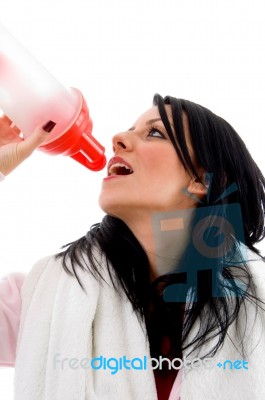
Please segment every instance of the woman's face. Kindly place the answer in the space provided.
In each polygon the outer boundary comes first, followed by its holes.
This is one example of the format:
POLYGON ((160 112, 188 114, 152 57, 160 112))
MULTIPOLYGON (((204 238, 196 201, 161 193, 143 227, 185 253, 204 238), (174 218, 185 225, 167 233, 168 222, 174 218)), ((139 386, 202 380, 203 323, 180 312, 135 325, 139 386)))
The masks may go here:
MULTIPOLYGON (((123 220, 137 216, 143 216, 147 213, 160 211, 171 211, 191 207, 191 198, 182 192, 183 188, 188 188, 191 178, 180 161, 160 117, 159 109, 155 106, 143 113, 131 128, 114 136, 113 141, 114 156, 108 163, 107 177, 103 180, 99 203, 101 207, 106 213, 117 217, 123 220)), ((169 122, 173 125, 170 105, 166 106, 169 122)), ((188 129, 184 118, 184 125, 188 129)))

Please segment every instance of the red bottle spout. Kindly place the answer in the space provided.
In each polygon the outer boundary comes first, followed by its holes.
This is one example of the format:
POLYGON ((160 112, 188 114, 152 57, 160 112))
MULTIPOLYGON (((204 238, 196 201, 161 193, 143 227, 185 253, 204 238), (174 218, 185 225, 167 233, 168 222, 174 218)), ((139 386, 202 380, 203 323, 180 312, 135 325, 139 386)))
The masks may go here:
POLYGON ((58 154, 69 156, 83 165, 87 168, 94 171, 98 171, 104 168, 106 164, 105 149, 92 135, 92 128, 93 126, 85 100, 82 95, 82 104, 80 112, 75 121, 69 129, 51 142, 39 147, 40 150, 54 156, 58 154))
POLYGON ((106 164, 106 158, 104 154, 104 147, 100 145, 92 135, 86 132, 80 137, 80 151, 70 156, 82 164, 86 167, 92 170, 96 171, 100 170, 104 168, 106 164))

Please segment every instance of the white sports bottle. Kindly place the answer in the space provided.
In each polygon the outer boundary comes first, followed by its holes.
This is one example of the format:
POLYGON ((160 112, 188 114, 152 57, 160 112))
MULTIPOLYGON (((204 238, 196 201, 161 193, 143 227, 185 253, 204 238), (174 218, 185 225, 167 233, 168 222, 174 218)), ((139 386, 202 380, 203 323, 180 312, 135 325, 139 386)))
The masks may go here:
POLYGON ((80 92, 76 89, 67 89, 41 64, 4 28, 0 24, 0 108, 14 123, 21 131, 26 139, 38 127, 42 126, 49 121, 54 121, 56 124, 49 137, 39 149, 50 154, 61 154, 70 156, 91 170, 100 170, 106 165, 106 159, 104 153, 105 149, 92 135, 92 123, 85 100, 80 92))

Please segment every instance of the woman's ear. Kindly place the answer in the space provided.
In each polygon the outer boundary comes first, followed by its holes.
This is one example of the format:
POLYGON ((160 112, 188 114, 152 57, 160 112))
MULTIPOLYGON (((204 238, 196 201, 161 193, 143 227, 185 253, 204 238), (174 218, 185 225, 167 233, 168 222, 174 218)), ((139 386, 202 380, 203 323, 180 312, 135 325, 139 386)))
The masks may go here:
POLYGON ((191 178, 190 182, 187 189, 188 189, 188 191, 200 199, 207 195, 208 190, 210 185, 209 179, 207 178, 207 174, 202 174, 204 175, 200 176, 200 179, 194 178, 196 177, 191 178))

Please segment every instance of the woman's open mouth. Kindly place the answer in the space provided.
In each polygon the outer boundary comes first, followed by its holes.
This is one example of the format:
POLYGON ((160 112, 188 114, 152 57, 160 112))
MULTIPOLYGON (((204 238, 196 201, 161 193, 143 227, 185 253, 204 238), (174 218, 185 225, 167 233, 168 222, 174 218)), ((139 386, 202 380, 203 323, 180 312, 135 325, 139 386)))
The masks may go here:
POLYGON ((114 157, 109 161, 108 166, 108 177, 112 176, 123 175, 129 175, 133 173, 134 172, 131 166, 124 160, 120 157, 114 157))

